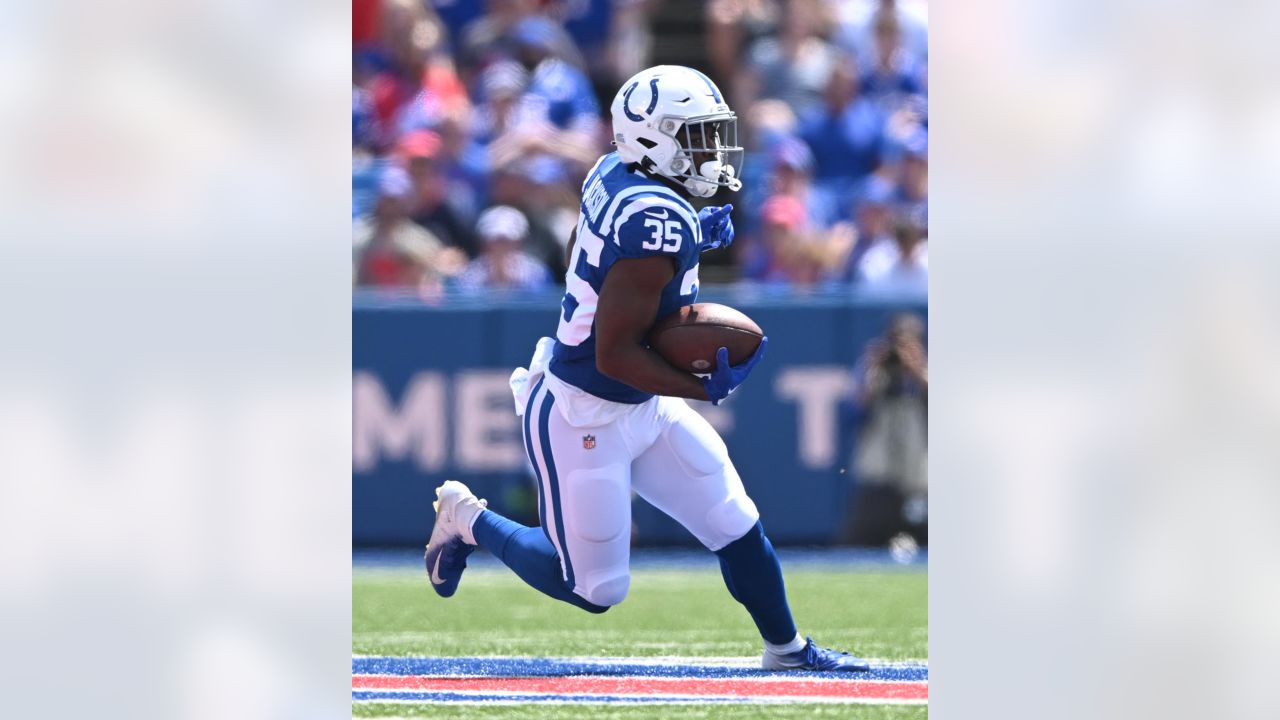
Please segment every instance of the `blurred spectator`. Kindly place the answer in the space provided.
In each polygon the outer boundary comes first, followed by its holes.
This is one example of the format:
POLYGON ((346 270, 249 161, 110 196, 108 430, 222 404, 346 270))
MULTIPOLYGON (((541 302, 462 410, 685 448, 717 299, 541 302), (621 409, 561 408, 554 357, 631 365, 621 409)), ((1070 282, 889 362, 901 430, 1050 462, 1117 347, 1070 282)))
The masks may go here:
POLYGON ((813 252, 806 238, 807 224, 805 207, 799 199, 785 195, 778 195, 766 202, 762 209, 762 241, 756 261, 748 266, 748 277, 767 283, 790 283, 806 285, 815 283, 819 278, 821 266, 817 253, 813 252))
POLYGON ((506 206, 496 206, 482 213, 477 223, 477 232, 482 244, 482 254, 470 263, 457 279, 458 287, 467 290, 537 290, 550 285, 551 277, 544 265, 521 249, 527 238, 529 229, 528 221, 519 210, 506 206))
POLYGON ((781 33, 776 37, 763 38, 752 45, 745 63, 745 72, 734 73, 737 80, 735 99, 744 109, 752 106, 757 100, 770 98, 783 100, 800 116, 820 104, 831 73, 839 62, 840 51, 824 38, 829 26, 824 6, 817 0, 788 0, 781 22, 781 33))
POLYGON ((806 224, 813 227, 825 227, 830 225, 839 213, 834 196, 815 187, 813 178, 816 161, 814 155, 805 143, 793 138, 786 138, 776 144, 772 153, 772 176, 767 190, 774 195, 786 195, 800 200, 804 206, 806 224))
MULTIPOLYGON (((856 229, 849 223, 831 226, 836 211, 829 196, 814 190, 810 181, 815 158, 804 143, 788 137, 777 143, 773 151, 773 171, 768 188, 771 196, 761 204, 761 220, 758 233, 750 231, 743 252, 745 262, 744 273, 750 279, 767 283, 789 283, 808 285, 840 279, 857 237, 856 229)), ((749 231, 755 230, 755 223, 749 223, 749 231)))
MULTIPOLYGON (((547 19, 535 16, 520 22, 514 29, 520 62, 500 61, 489 66, 480 77, 478 85, 484 96, 474 132, 475 143, 484 148, 485 166, 490 173, 497 173, 525 163, 536 167, 540 180, 573 184, 599 156, 600 111, 585 75, 578 69, 555 56, 550 41, 552 33, 547 19)), ((504 202, 495 196, 489 202, 504 202)))
POLYGON ((592 80, 597 98, 611 98, 623 80, 644 68, 647 53, 648 35, 644 16, 653 0, 550 0, 551 14, 562 22, 565 29, 583 56, 585 67, 592 80))
POLYGON ((912 95, 903 103, 890 113, 884 125, 886 163, 896 163, 901 159, 901 155, 909 148, 918 148, 922 152, 927 149, 928 115, 927 98, 923 95, 912 95))
POLYGON ((376 155, 379 148, 379 140, 382 133, 369 93, 360 87, 353 86, 352 93, 353 156, 352 165, 352 219, 372 213, 378 194, 378 184, 386 164, 385 160, 376 155))
POLYGON ((475 112, 470 106, 462 106, 445 113, 435 131, 441 138, 441 147, 436 159, 445 178, 447 201, 470 226, 481 209, 485 206, 488 189, 487 151, 471 137, 475 112))
POLYGON ((600 123, 600 108, 586 75, 578 65, 569 61, 558 47, 558 41, 563 30, 550 19, 535 15, 521 21, 513 30, 515 57, 529 73, 528 99, 534 101, 544 120, 563 130, 571 130, 591 136, 595 135, 600 123))
POLYGON ((875 30, 882 17, 892 19, 900 29, 901 47, 917 62, 924 62, 928 56, 928 16, 926 0, 838 0, 834 4, 836 29, 834 36, 837 44, 869 66, 875 55, 875 30))
POLYGON ((367 152, 377 151, 378 140, 382 133, 381 127, 374 109, 372 98, 366 90, 353 86, 352 113, 353 148, 358 148, 367 152))
POLYGON ((376 155, 362 147, 354 147, 352 161, 352 220, 371 215, 378 199, 380 181, 388 165, 388 159, 376 155))
POLYGON ((378 198, 372 217, 357 218, 353 228, 353 247, 357 260, 356 284, 387 288, 414 288, 426 296, 441 293, 445 278, 457 274, 465 264, 465 255, 459 250, 447 247, 429 231, 411 221, 407 216, 414 187, 406 171, 392 165, 384 172, 380 182, 378 198))
POLYGON ((442 143, 440 136, 430 131, 420 130, 402 136, 396 148, 396 155, 406 168, 413 188, 408 201, 408 212, 411 219, 429 231, 447 245, 461 249, 470 257, 477 256, 478 249, 464 215, 448 201, 448 179, 440 162, 442 143))
MULTIPOLYGON (((484 73, 480 84, 486 99, 479 109, 474 135, 476 142, 487 149, 486 164, 492 170, 534 156, 543 155, 564 166, 587 167, 599 157, 595 137, 600 127, 593 99, 577 110, 560 106, 536 92, 529 75, 520 64, 509 61, 492 64, 484 73), (560 107, 559 113, 570 125, 563 128, 552 122, 552 109, 560 107)), ((569 73, 563 77, 577 77, 566 86, 585 84, 585 80, 568 66, 552 61, 556 66, 545 71, 554 74, 569 73)), ((544 94, 548 80, 544 74, 541 80, 544 94)))
POLYGON ((789 106, 780 100, 766 99, 757 102, 749 108, 744 120, 746 127, 741 129, 748 150, 760 150, 769 151, 782 141, 793 136, 797 126, 797 118, 789 106))
POLYGON ((446 29, 452 44, 456 48, 459 44, 466 26, 482 17, 486 12, 486 2, 482 0, 430 0, 430 3, 446 29))
POLYGON ((555 278, 563 277, 566 268, 565 251, 569 234, 575 224, 579 198, 577 183, 570 184, 561 166, 543 157, 516 161, 494 169, 492 176, 490 203, 497 205, 508 205, 521 211, 529 222, 526 250, 542 261, 555 278), (567 225, 564 219, 567 212, 568 216, 567 225))
POLYGON ((873 289, 922 294, 927 293, 928 283, 928 254, 926 233, 922 218, 916 213, 900 213, 895 219, 892 231, 892 238, 879 239, 864 252, 857 266, 856 277, 858 281, 873 289))
MULTIPOLYGON (((851 268, 856 267, 868 249, 885 241, 893 240, 891 223, 892 217, 891 206, 897 186, 880 176, 872 176, 865 185, 854 213, 854 221, 858 235, 858 244, 851 256, 851 268)), ((853 279, 851 272, 849 279, 853 279)))
POLYGON ((486 144, 518 124, 519 102, 528 86, 528 73, 522 65, 512 60, 502 60, 489 65, 480 76, 476 85, 480 102, 476 109, 476 119, 473 131, 478 140, 486 144))
POLYGON ((882 546, 898 533, 909 532, 919 545, 927 545, 927 502, 928 484, 927 451, 928 374, 923 322, 915 315, 905 314, 895 317, 884 336, 870 343, 853 372, 853 392, 847 404, 856 420, 856 440, 851 465, 855 482, 842 539, 852 544, 882 546))
MULTIPOLYGON (((506 58, 516 58, 519 54, 520 39, 516 36, 522 31, 528 32, 528 27, 521 27, 524 22, 531 19, 540 20, 547 19, 537 15, 539 0, 484 0, 486 13, 466 26, 458 43, 458 61, 468 82, 488 64, 506 58)), ((552 54, 579 67, 583 66, 581 56, 568 33, 555 22, 540 25, 538 30, 552 54)))
MULTIPOLYGON (((759 211, 764 201, 773 193, 779 159, 779 149, 784 143, 795 142, 794 135, 796 119, 790 108, 783 101, 766 99, 755 103, 741 122, 740 132, 744 133, 745 159, 742 169, 743 188, 731 201, 734 205, 734 222, 740 237, 752 236, 757 229, 759 211)), ((719 202, 731 202, 727 199, 719 202)))
POLYGON ((841 281, 850 281, 857 278, 857 271, 862 259, 870 248, 883 242, 892 240, 891 225, 892 214, 891 207, 896 191, 895 184, 880 175, 872 175, 865 184, 854 207, 851 220, 840 221, 833 226, 833 231, 848 227, 844 232, 851 232, 856 241, 848 257, 846 267, 838 274, 841 281))
POLYGON ((887 114, 892 113, 907 102, 910 97, 923 92, 923 84, 921 80, 922 64, 902 46, 902 29, 895 14, 881 13, 875 16, 873 27, 874 35, 874 51, 871 57, 865 61, 861 81, 863 92, 870 98, 887 114))
POLYGON ((831 231, 811 225, 807 220, 807 211, 799 198, 781 193, 768 200, 762 210, 761 237, 748 261, 746 272, 750 279, 769 284, 784 284, 806 287, 833 279, 842 267, 856 239, 847 226, 831 231))
MULTIPOLYGON (((714 78, 726 81, 736 78, 741 71, 743 47, 751 47, 755 40, 777 33, 782 13, 778 0, 710 0, 705 4, 706 40, 708 57, 714 78)), ((729 91, 731 105, 738 105, 745 109, 749 106, 746 99, 738 97, 736 88, 729 82, 723 82, 720 89, 729 91)))
POLYGON ((512 28, 521 20, 535 12, 535 0, 468 0, 468 2, 484 6, 484 13, 466 24, 454 40, 455 56, 465 81, 470 85, 476 73, 489 63, 511 55, 507 45, 507 39, 512 28))
POLYGON ((811 148, 816 158, 815 176, 816 184, 842 207, 847 207, 858 182, 877 169, 882 161, 884 116, 871 100, 859 95, 859 79, 851 63, 842 61, 834 69, 825 88, 823 105, 802 116, 798 134, 811 148))
POLYGON ((494 162, 489 146, 495 139, 505 135, 519 125, 520 100, 528 86, 528 74, 521 65, 510 59, 492 63, 479 77, 475 84, 477 104, 468 124, 464 129, 461 122, 451 124, 447 145, 453 148, 455 175, 458 180, 466 180, 477 207, 484 207, 492 202, 490 197, 494 162))
MULTIPOLYGON (((447 104, 465 101, 465 94, 453 74, 451 61, 445 53, 443 28, 428 7, 418 0, 383 0, 379 7, 380 31, 378 43, 356 48, 356 62, 353 74, 357 84, 370 94, 382 132, 399 132, 409 128, 429 126, 433 117, 447 104)), ((394 143, 395 137, 383 137, 383 144, 394 143)))
POLYGON ((382 0, 352 0, 352 10, 353 48, 358 50, 376 43, 378 39, 381 7, 382 0))
POLYGON ((921 130, 903 142, 897 152, 899 156, 896 171, 897 181, 894 202, 897 207, 904 212, 915 213, 921 217, 927 217, 928 191, 928 142, 927 133, 921 130))

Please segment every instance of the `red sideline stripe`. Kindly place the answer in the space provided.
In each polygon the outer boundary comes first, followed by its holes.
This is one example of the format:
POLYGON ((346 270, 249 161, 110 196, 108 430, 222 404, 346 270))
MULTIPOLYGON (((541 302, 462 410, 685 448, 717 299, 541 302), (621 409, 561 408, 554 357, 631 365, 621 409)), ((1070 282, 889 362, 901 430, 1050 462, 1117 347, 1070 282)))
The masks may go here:
POLYGON ((500 693, 605 694, 654 694, 745 697, 771 696, 895 700, 928 700, 927 681, 843 681, 800 679, 755 680, 730 678, 598 677, 449 677, 425 676, 353 675, 353 690, 478 691, 500 693))

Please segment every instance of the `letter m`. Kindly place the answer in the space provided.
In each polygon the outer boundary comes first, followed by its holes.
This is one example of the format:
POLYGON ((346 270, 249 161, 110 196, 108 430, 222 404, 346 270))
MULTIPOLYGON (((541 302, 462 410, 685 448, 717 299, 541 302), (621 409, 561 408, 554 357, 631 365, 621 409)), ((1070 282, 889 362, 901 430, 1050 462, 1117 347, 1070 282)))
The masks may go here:
POLYGON ((412 377, 406 387, 398 410, 392 403, 379 379, 371 373, 357 371, 353 376, 352 463, 353 471, 362 473, 374 470, 382 459, 401 460, 412 457, 422 471, 439 471, 445 465, 447 448, 445 440, 445 389, 443 377, 439 373, 421 372, 412 377))

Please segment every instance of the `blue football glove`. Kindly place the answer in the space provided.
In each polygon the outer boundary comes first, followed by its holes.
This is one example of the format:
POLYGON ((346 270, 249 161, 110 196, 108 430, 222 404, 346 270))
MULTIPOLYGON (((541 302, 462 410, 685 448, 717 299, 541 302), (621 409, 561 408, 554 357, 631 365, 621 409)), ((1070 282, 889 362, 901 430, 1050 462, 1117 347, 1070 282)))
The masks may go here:
POLYGON ((734 366, 729 365, 727 348, 721 347, 717 353, 717 366, 710 376, 703 378, 704 387, 709 399, 713 404, 717 405, 743 383, 753 368, 764 356, 768 341, 768 337, 763 337, 757 350, 750 358, 740 365, 734 366))
POLYGON ((699 211, 699 223, 701 227, 702 241, 698 246, 701 252, 730 246, 734 238, 734 228, 730 215, 733 208, 731 203, 720 207, 708 206, 699 211))

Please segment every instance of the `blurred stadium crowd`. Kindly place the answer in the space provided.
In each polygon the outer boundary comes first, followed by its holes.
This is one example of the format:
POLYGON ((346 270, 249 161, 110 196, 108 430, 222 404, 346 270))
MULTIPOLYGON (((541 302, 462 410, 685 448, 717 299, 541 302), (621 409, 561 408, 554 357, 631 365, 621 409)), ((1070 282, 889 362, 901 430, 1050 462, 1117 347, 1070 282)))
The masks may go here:
POLYGON ((353 276, 357 286, 411 289, 427 300, 461 292, 543 288, 562 282, 566 243, 576 219, 581 181, 600 154, 610 151, 608 106, 623 79, 651 64, 685 64, 711 74, 737 112, 746 152, 742 193, 720 192, 711 204, 733 203, 737 240, 729 253, 713 253, 703 262, 702 280, 791 288, 862 286, 925 294, 927 286, 927 13, 923 0, 463 0, 353 0, 353 276))

